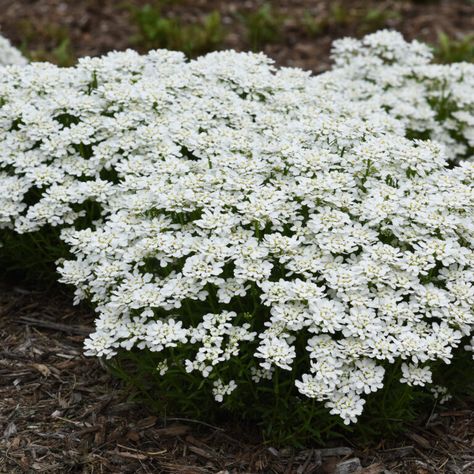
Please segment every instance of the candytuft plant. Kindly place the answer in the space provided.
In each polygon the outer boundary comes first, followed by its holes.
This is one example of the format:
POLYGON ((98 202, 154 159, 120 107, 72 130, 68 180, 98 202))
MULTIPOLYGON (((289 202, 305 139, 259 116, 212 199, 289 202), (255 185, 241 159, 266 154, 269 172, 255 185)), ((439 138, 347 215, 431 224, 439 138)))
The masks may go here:
POLYGON ((27 234, 49 229, 71 252, 57 262, 62 282, 74 286, 76 301, 89 300, 97 312, 96 328, 84 344, 88 355, 104 358, 114 371, 138 387, 157 410, 208 416, 209 412, 234 414, 259 423, 267 437, 282 441, 326 438, 349 428, 369 414, 383 427, 389 419, 398 424, 414 414, 417 400, 445 396, 438 383, 455 384, 454 375, 446 381, 442 373, 464 358, 464 368, 471 371, 474 321, 474 165, 469 159, 472 66, 431 66, 429 49, 418 43, 406 43, 395 33, 381 32, 361 40, 345 40, 335 44, 335 70, 319 77, 297 69, 277 68, 264 54, 219 52, 188 61, 182 53, 158 50, 143 56, 131 51, 81 59, 74 68, 59 68, 49 64, 4 67, 0 76, 1 151, 0 156, 0 224, 5 233, 27 234), (412 113, 413 86, 430 122, 412 113), (429 136, 413 139, 414 130, 429 136))

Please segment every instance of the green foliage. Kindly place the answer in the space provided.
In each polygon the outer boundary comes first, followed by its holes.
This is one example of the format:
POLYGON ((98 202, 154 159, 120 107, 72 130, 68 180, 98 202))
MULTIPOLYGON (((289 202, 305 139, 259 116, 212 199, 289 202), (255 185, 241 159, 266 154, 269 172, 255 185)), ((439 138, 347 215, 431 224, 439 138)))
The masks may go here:
POLYGON ((364 34, 374 32, 387 26, 388 22, 391 20, 396 20, 400 19, 400 15, 398 12, 390 10, 386 8, 378 7, 370 8, 361 15, 359 27, 359 32, 364 34))
MULTIPOLYGON (((212 386, 213 374, 207 379, 185 372, 181 365, 172 366, 165 376, 152 376, 162 356, 148 351, 122 353, 107 364, 112 373, 134 389, 134 397, 146 402, 152 411, 164 417, 168 414, 191 417, 210 423, 218 423, 223 420, 246 421, 259 428, 262 437, 265 441, 280 445, 304 446, 315 442, 323 446, 330 439, 352 435, 355 442, 374 443, 382 436, 395 436, 405 429, 409 424, 429 415, 436 407, 436 401, 426 389, 409 386, 398 382, 401 376, 400 365, 387 366, 384 389, 369 396, 365 410, 357 425, 345 426, 339 417, 331 416, 321 403, 299 396, 294 386, 294 376, 278 369, 273 381, 256 385, 249 381, 240 383, 241 388, 247 384, 247 388, 241 389, 236 397, 228 396, 222 405, 215 402, 210 394, 212 386)), ((435 374, 436 380, 448 384, 453 393, 465 396, 474 394, 473 362, 469 354, 459 354, 447 370, 444 364, 435 374)), ((241 377, 246 371, 245 360, 239 358, 234 369, 241 377)))
POLYGON ((314 17, 310 12, 305 12, 301 22, 304 30, 310 36, 317 36, 332 28, 346 28, 352 26, 356 27, 358 33, 363 34, 369 33, 386 27, 390 20, 397 20, 401 18, 398 12, 382 7, 355 9, 350 9, 339 3, 335 3, 331 5, 329 13, 325 16, 319 17, 314 17))
POLYGON ((462 351, 458 351, 453 359, 452 363, 448 365, 439 363, 434 372, 434 378, 440 385, 448 387, 450 393, 454 399, 472 398, 474 395, 474 364, 472 352, 462 351))
MULTIPOLYGON (((272 381, 253 383, 248 377, 251 357, 236 357, 229 376, 239 380, 239 395, 229 395, 222 404, 215 402, 211 394, 212 384, 216 377, 213 373, 206 379, 192 373, 186 373, 181 363, 171 363, 168 372, 162 377, 159 373, 158 363, 163 360, 163 355, 141 350, 121 353, 107 363, 108 368, 131 389, 132 397, 146 404, 152 412, 164 417, 171 413, 175 416, 189 417, 208 423, 218 424, 224 420, 239 424, 244 420, 256 428, 264 440, 275 445, 300 447, 315 443, 322 445, 335 438, 351 436, 352 441, 366 444, 377 442, 381 437, 388 438, 398 435, 411 424, 417 421, 427 419, 439 405, 427 388, 409 386, 399 382, 401 375, 401 362, 395 365, 387 364, 384 389, 368 396, 364 411, 357 424, 346 426, 339 417, 330 415, 323 404, 299 395, 294 384, 296 373, 277 369, 272 381)), ((472 355, 463 351, 458 351, 448 369, 442 362, 434 369, 434 381, 448 387, 453 396, 465 397, 474 395, 474 376, 472 355)), ((167 349, 167 359, 170 363, 175 357, 172 350, 167 349)), ((188 356, 180 346, 179 353, 182 358, 188 356)))
POLYGON ((72 66, 76 61, 76 57, 73 50, 69 30, 62 26, 50 23, 39 24, 26 20, 22 20, 19 25, 22 41, 20 48, 23 54, 32 61, 48 61, 63 67, 72 66), (37 43, 44 44, 41 48, 35 47, 37 43))
POLYGON ((57 259, 61 258, 70 257, 66 245, 59 238, 59 233, 54 229, 45 227, 40 231, 22 234, 18 234, 10 230, 3 229, 1 232, 1 238, 0 267, 2 271, 2 277, 9 281, 35 282, 35 286, 42 287, 48 287, 52 286, 57 282, 58 276, 55 263, 57 259))
POLYGON ((174 50, 182 51, 189 57, 193 57, 219 48, 225 36, 225 32, 219 12, 215 11, 204 17, 201 23, 197 24, 185 24, 176 18, 170 18, 163 16, 160 7, 147 4, 141 8, 133 10, 133 18, 138 27, 139 32, 135 40, 136 44, 146 49, 153 49, 164 48, 174 50))
POLYGON ((306 11, 303 16, 302 21, 302 25, 305 32, 310 36, 317 36, 324 32, 327 27, 327 18, 323 17, 324 18, 314 17, 310 12, 306 11))
POLYGON ((60 66, 71 66, 75 63, 75 58, 72 52, 71 43, 69 38, 67 37, 60 42, 58 46, 51 51, 52 61, 60 66))
POLYGON ((466 35, 459 39, 452 38, 443 32, 438 33, 438 40, 435 46, 435 57, 438 62, 443 63, 449 63, 466 61, 467 62, 474 62, 474 34, 466 35))
MULTIPOLYGON (((232 375, 239 379, 240 395, 226 397, 223 403, 214 402, 211 392, 215 377, 213 373, 206 379, 199 375, 186 373, 182 364, 171 365, 164 377, 159 375, 157 367, 162 358, 162 354, 155 354, 149 351, 123 352, 107 363, 112 373, 121 379, 131 388, 135 398, 147 404, 151 411, 165 417, 168 413, 216 424, 226 419, 238 423, 244 420, 257 428, 264 440, 282 444, 302 445, 309 440, 324 442, 323 438, 336 435, 335 427, 343 425, 339 417, 332 417, 322 405, 296 395, 294 384, 294 376, 278 369, 273 380, 256 385, 250 378, 246 379, 249 373, 250 358, 240 357, 233 362, 232 375)), ((180 346, 179 356, 183 357, 183 352, 180 346)))
POLYGON ((348 8, 339 2, 335 2, 331 4, 328 20, 331 23, 339 26, 343 26, 347 25, 352 22, 353 16, 348 8))
POLYGON ((279 40, 281 36, 283 24, 283 17, 278 13, 274 9, 269 3, 266 3, 257 10, 240 15, 240 18, 244 25, 246 30, 246 38, 252 50, 257 51, 262 49, 267 44, 275 42, 279 40))
MULTIPOLYGON (((59 276, 56 270, 56 262, 60 259, 71 257, 68 247, 60 238, 61 227, 54 227, 48 224, 42 226, 40 230, 34 232, 18 233, 11 229, 0 229, 0 267, 3 278, 35 283, 38 287, 49 287, 56 284, 59 276)), ((93 222, 100 217, 102 211, 100 203, 89 201, 73 206, 75 211, 84 211, 84 215, 76 219, 76 228, 83 229, 93 227, 93 222)), ((38 200, 41 194, 40 190, 26 194, 25 202, 32 204, 38 200)))

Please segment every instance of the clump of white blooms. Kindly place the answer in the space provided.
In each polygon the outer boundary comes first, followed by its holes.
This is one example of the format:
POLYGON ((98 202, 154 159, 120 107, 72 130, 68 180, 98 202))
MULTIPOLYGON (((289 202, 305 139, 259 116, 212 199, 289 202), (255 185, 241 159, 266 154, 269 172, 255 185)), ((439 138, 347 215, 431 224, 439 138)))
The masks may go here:
POLYGON ((223 402, 224 396, 229 395, 234 391, 237 386, 234 380, 231 380, 228 384, 224 384, 221 379, 216 380, 213 385, 214 387, 212 391, 214 396, 215 400, 219 402, 223 402))
POLYGON ((13 65, 20 65, 18 66, 26 65, 28 61, 21 53, 18 49, 11 45, 11 42, 6 38, 0 35, 0 66, 13 65))
POLYGON ((402 371, 402 377, 400 381, 407 384, 411 386, 420 385, 418 386, 423 386, 432 382, 432 374, 429 368, 420 367, 415 364, 409 364, 403 363, 401 367, 402 371))
POLYGON ((345 96, 346 100, 363 102, 366 108, 370 103, 373 107, 383 109, 402 122, 405 127, 407 135, 411 137, 430 138, 446 145, 448 159, 453 162, 474 156, 474 63, 455 63, 447 65, 431 64, 433 57, 431 49, 425 44, 415 41, 407 43, 399 32, 382 30, 361 39, 345 38, 334 42, 332 56, 335 63, 334 69, 320 76, 320 80, 326 83, 326 87, 338 91, 345 96))
POLYGON ((47 225, 62 228, 61 239, 69 246, 75 258, 60 263, 61 281, 76 286, 76 300, 89 298, 97 307, 96 331, 86 340, 86 354, 110 358, 122 351, 147 350, 164 355, 154 374, 165 374, 169 365, 181 364, 184 370, 214 380, 212 392, 218 402, 238 388, 239 380, 227 368, 244 355, 249 362, 248 379, 261 384, 280 372, 293 372, 300 395, 316 399, 347 423, 355 422, 363 409, 366 395, 383 388, 385 366, 403 360, 403 382, 418 386, 431 382, 430 363, 441 360, 449 364, 453 351, 474 329, 474 163, 465 161, 451 170, 447 165, 447 154, 460 154, 450 141, 407 140, 407 123, 391 111, 331 87, 324 79, 296 69, 276 69, 264 54, 218 52, 187 62, 182 54, 160 50, 141 56, 131 51, 80 60, 76 67, 60 69, 45 63, 7 69, 0 78, 0 117, 2 144, 0 151, 0 225, 20 233, 38 230, 47 225), (78 229, 75 225, 93 203, 100 212, 90 226, 78 229))
POLYGON ((447 388, 443 386, 435 385, 430 388, 430 390, 433 395, 435 399, 441 405, 446 403, 452 399, 452 395, 450 394, 449 393, 447 388))
POLYGON ((158 362, 156 369, 161 376, 165 375, 165 373, 170 369, 166 360, 165 360, 158 362))

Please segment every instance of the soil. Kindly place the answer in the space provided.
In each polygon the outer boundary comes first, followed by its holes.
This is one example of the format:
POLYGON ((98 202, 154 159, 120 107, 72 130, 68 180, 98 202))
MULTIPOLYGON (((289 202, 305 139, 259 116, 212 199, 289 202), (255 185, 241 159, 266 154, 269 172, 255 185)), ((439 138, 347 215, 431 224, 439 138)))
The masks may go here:
MULTIPOLYGON (((415 38, 435 44, 441 31, 450 37, 459 38, 474 32, 474 3, 469 0, 394 0, 390 1, 370 0, 341 0, 337 2, 329 0, 275 0, 267 3, 284 19, 283 30, 274 43, 263 46, 263 50, 280 65, 297 66, 317 72, 328 69, 330 45, 334 39, 345 36, 359 36, 371 30, 385 27, 399 30, 409 39, 415 38), (302 26, 306 14, 316 19, 329 19, 317 34, 311 34, 302 26), (388 13, 385 17, 368 23, 361 20, 367 13, 375 10, 388 13), (340 7, 344 13, 341 18, 334 15, 334 9, 340 7)), ((75 57, 103 54, 111 50, 123 50, 130 47, 141 50, 140 45, 133 41, 138 29, 132 20, 133 6, 138 7, 157 0, 0 0, 0 30, 17 46, 47 54, 59 46, 64 38, 69 37, 71 53, 75 57)), ((238 14, 253 11, 262 5, 262 1, 250 0, 167 0, 161 0, 163 15, 180 18, 184 22, 198 22, 211 11, 218 10, 228 31, 221 47, 247 51, 250 47, 238 14)))

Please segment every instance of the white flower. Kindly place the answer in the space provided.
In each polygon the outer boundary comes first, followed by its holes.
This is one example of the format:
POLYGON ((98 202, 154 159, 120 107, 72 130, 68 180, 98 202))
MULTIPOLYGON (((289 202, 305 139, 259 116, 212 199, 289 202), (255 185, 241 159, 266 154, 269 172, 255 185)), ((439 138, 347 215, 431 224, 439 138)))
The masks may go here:
POLYGON ((146 345, 151 351, 156 352, 162 351, 166 347, 176 347, 179 343, 183 344, 187 342, 188 332, 187 330, 182 328, 182 321, 176 321, 172 318, 166 321, 157 320, 147 323, 145 328, 146 334, 142 337, 146 341, 146 345))
POLYGON ((263 339, 258 348, 255 354, 255 357, 264 359, 260 363, 261 367, 267 370, 272 370, 272 364, 286 370, 291 370, 291 364, 296 354, 294 348, 286 342, 286 340, 276 337, 272 337, 263 339))
POLYGON ((405 383, 411 386, 417 386, 415 385, 423 386, 428 383, 432 383, 432 374, 429 368, 424 367, 420 367, 414 364, 409 364, 403 363, 401 367, 402 371, 402 377, 399 382, 405 383))
POLYGON ((330 413, 339 415, 343 420, 346 425, 356 422, 358 417, 362 412, 365 400, 360 398, 359 396, 353 393, 349 393, 347 394, 338 394, 329 401, 325 403, 326 407, 330 408, 330 413))
POLYGON ((223 402, 224 396, 229 395, 238 387, 234 380, 230 380, 226 385, 221 379, 219 379, 213 383, 214 388, 212 390, 214 397, 217 402, 223 402))
POLYGON ((450 400, 452 399, 452 395, 448 393, 448 389, 447 388, 442 386, 437 385, 432 387, 431 386, 430 390, 434 397, 438 402, 440 405, 444 404, 450 400))
POLYGON ((165 375, 169 368, 168 364, 166 360, 162 361, 161 361, 157 364, 156 369, 161 376, 165 375))
POLYGON ((308 329, 311 332, 325 332, 334 333, 342 329, 345 325, 347 321, 346 308, 343 304, 336 300, 321 299, 310 303, 309 305, 310 313, 309 320, 311 324, 308 329))
POLYGON ((23 66, 27 64, 27 59, 21 54, 19 50, 13 47, 8 39, 0 35, 0 65, 12 65, 23 66))
POLYGON ((251 367, 252 380, 256 383, 260 382, 262 380, 270 380, 272 379, 274 370, 269 370, 255 367, 251 367))
POLYGON ((322 401, 328 398, 328 396, 332 393, 333 389, 322 380, 313 375, 309 374, 302 374, 302 381, 296 380, 295 384, 300 393, 310 398, 315 398, 319 401, 322 401))

